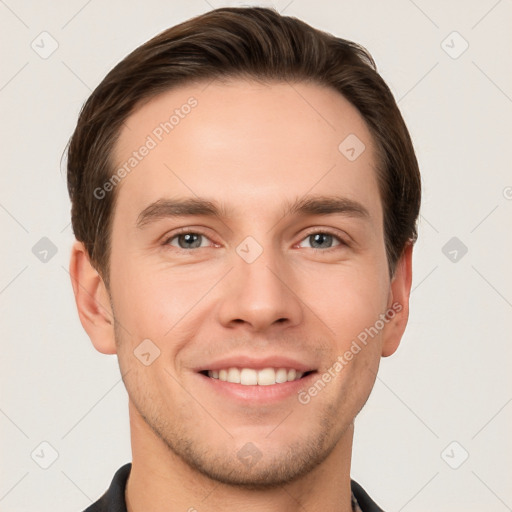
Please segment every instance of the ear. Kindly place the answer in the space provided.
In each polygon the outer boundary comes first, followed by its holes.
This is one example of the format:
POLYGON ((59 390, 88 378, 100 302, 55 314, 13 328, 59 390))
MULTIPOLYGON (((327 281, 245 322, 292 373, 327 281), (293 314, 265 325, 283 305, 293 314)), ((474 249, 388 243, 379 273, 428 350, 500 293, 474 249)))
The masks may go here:
POLYGON ((409 315, 409 302, 412 280, 412 258, 413 244, 409 243, 405 248, 397 264, 393 278, 392 278, 388 303, 388 313, 389 322, 386 326, 383 333, 382 356, 385 357, 392 355, 397 349, 406 327, 409 315))
POLYGON ((82 242, 75 241, 72 248, 69 271, 71 278, 76 305, 81 323, 96 349, 100 352, 106 354, 115 354, 116 350, 113 314, 109 298, 109 294, 102 278, 90 262, 86 249, 82 242))

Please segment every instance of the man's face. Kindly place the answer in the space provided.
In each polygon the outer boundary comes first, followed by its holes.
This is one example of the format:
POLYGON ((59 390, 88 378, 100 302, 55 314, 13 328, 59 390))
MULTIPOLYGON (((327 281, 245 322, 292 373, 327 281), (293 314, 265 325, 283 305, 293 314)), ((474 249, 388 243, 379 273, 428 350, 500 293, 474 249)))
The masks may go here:
POLYGON ((371 329, 393 303, 384 242, 382 205, 377 184, 375 147, 360 114, 337 92, 315 85, 278 83, 271 85, 234 81, 182 87, 155 97, 130 116, 116 146, 115 161, 121 167, 150 137, 155 144, 120 183, 113 222, 110 282, 119 362, 131 403, 132 424, 149 436, 156 436, 192 467, 219 481, 252 485, 284 483, 310 470, 334 452, 370 393, 393 320, 377 330, 348 362, 343 356, 366 329, 371 329), (181 114, 168 133, 157 129, 177 108, 181 114), (184 207, 148 208, 157 201, 189 202, 184 207), (192 95, 198 103, 191 108, 181 108, 192 95), (359 141, 353 152, 354 134, 365 146, 363 153, 359 141), (209 209, 196 207, 200 201, 209 201, 209 209), (330 369, 331 379, 318 384, 330 369), (339 145, 351 134, 349 147, 339 145), (341 371, 335 361, 343 361, 341 371))

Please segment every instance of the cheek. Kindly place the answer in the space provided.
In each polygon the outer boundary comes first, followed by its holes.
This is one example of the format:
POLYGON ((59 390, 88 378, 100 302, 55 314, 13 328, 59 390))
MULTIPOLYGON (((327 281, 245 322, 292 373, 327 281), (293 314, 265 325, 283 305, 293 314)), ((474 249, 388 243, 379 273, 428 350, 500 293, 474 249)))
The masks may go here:
POLYGON ((192 310, 207 288, 208 280, 203 286, 201 282, 191 271, 156 268, 150 267, 141 260, 139 265, 135 259, 129 265, 117 268, 117 274, 112 281, 112 289, 116 311, 119 321, 124 323, 129 331, 139 337, 161 339, 183 318, 192 310))
POLYGON ((169 421, 171 417, 170 411, 172 406, 173 416, 177 411, 178 407, 184 407, 187 396, 183 394, 181 387, 175 385, 176 373, 166 360, 163 354, 147 366, 137 359, 131 350, 123 350, 119 357, 119 362, 125 386, 131 401, 133 401, 139 411, 152 421, 158 420, 163 421, 169 421))
POLYGON ((378 266, 368 266, 356 268, 348 265, 343 267, 333 268, 327 268, 323 271, 308 274, 307 280, 301 284, 303 302, 311 308, 322 321, 336 341, 336 350, 341 350, 361 333, 375 324, 380 314, 385 312, 389 287, 378 266))

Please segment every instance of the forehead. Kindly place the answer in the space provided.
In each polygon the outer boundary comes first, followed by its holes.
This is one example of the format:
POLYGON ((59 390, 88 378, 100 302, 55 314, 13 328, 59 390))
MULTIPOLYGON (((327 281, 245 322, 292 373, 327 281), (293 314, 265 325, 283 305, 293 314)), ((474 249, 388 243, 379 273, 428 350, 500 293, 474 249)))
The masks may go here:
POLYGON ((115 218, 121 211, 123 219, 133 219, 148 204, 164 197, 201 197, 213 199, 239 213, 269 213, 273 205, 312 193, 317 194, 336 194, 365 203, 377 221, 380 217, 380 201, 375 171, 375 151, 371 135, 359 112, 337 91, 320 85, 300 83, 275 83, 263 84, 240 79, 225 83, 214 82, 183 86, 163 93, 145 103, 127 119, 114 150, 116 169, 123 167, 127 170, 116 191, 118 195, 115 218))

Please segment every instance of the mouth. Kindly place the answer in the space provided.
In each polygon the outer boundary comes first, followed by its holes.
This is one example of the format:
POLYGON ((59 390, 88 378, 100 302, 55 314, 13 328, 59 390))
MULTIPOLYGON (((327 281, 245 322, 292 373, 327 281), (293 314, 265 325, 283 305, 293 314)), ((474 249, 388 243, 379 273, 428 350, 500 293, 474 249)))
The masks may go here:
POLYGON ((279 368, 269 367, 260 369, 250 368, 230 367, 216 370, 204 370, 199 372, 204 376, 224 382, 235 384, 240 384, 246 386, 268 386, 284 384, 290 382, 298 381, 315 372, 315 370, 303 371, 293 368, 277 367, 279 368))
POLYGON ((258 408, 272 405, 282 405, 283 400, 296 400, 296 395, 304 388, 311 385, 318 371, 317 365, 311 361, 307 362, 305 357, 279 354, 269 354, 257 357, 250 354, 239 354, 229 355, 194 368, 195 375, 199 377, 195 385, 214 400, 218 400, 218 404, 222 407, 231 406, 227 404, 238 404, 245 408, 250 407, 258 408))

